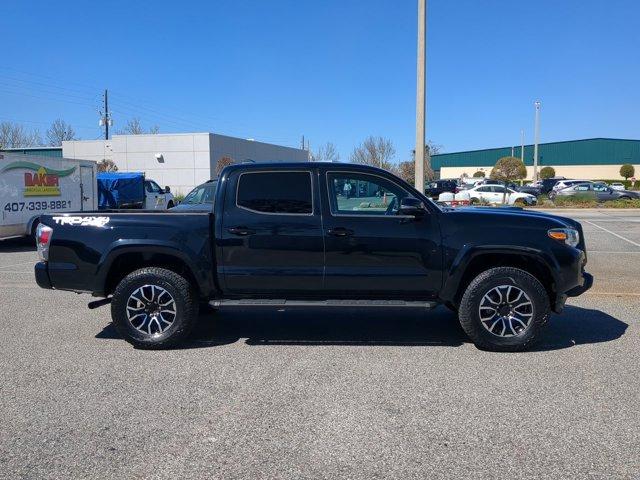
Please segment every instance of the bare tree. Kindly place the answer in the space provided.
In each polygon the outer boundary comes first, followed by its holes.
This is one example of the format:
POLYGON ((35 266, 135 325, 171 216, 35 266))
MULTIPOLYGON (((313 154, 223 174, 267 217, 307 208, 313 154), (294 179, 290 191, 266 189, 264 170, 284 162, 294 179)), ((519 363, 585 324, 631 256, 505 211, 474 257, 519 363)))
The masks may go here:
POLYGON ((146 131, 141 122, 139 118, 135 117, 128 121, 123 129, 118 131, 117 134, 124 135, 139 135, 148 133, 151 134, 158 134, 160 130, 158 125, 153 126, 146 131))
POLYGON ((42 144, 41 138, 39 132, 35 130, 28 131, 23 125, 11 122, 0 122, 0 148, 10 148, 31 147, 38 146, 42 144))
MULTIPOLYGON (((397 175, 407 182, 413 185, 415 182, 415 150, 411 150, 411 160, 402 162, 399 163, 397 170, 397 175)), ((441 146, 429 141, 425 146, 424 171, 426 181, 434 179, 434 173, 431 167, 431 156, 439 153, 441 149, 441 146)))
POLYGON ((224 156, 217 161, 216 168, 216 176, 219 176, 223 169, 228 166, 233 164, 234 163, 233 159, 227 156, 224 156))
POLYGON ((47 138, 49 145, 54 146, 61 146, 63 141, 75 140, 75 132, 73 128, 62 119, 56 119, 46 133, 47 138))
POLYGON ((331 142, 327 142, 326 144, 319 147, 315 153, 313 153, 313 157, 314 161, 338 162, 340 158, 339 154, 335 145, 331 142))
POLYGON ((135 117, 129 120, 126 124, 122 130, 118 131, 118 135, 119 134, 140 135, 145 133, 139 118, 135 117))
POLYGON ((97 163, 97 168, 98 172, 114 172, 118 171, 118 168, 114 161, 110 159, 103 159, 97 163))
POLYGON ((394 167, 392 160, 395 155, 395 148, 391 140, 381 137, 376 137, 370 136, 364 140, 362 144, 354 149, 350 157, 351 162, 374 166, 380 168, 390 171, 394 171, 394 167))

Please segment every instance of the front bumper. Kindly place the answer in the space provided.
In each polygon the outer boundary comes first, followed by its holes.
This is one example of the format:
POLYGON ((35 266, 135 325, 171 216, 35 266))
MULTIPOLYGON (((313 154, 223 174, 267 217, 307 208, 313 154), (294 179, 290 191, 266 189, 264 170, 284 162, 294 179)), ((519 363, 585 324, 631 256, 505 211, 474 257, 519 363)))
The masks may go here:
POLYGON ((34 270, 36 282, 39 287, 47 289, 53 289, 51 283, 46 262, 42 261, 35 264, 34 270))
POLYGON ((586 272, 582 272, 582 285, 577 286, 565 293, 569 297, 575 297, 580 295, 584 293, 592 287, 593 283, 593 276, 586 272))
POLYGON ((582 294, 591 288, 593 284, 593 277, 590 273, 582 272, 581 280, 581 284, 562 294, 558 295, 552 309, 556 313, 560 313, 563 311, 566 301, 569 297, 574 297, 578 296, 582 294))

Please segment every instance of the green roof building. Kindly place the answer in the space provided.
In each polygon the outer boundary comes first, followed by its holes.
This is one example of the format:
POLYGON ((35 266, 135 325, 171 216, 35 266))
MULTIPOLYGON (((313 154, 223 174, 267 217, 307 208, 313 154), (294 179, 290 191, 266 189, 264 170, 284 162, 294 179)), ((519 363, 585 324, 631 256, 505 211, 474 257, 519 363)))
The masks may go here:
MULTIPOLYGON (((640 177, 640 140, 601 138, 545 143, 539 144, 539 169, 545 166, 554 167, 557 176, 584 179, 621 179, 619 171, 622 164, 633 164, 636 170, 636 174, 640 177)), ((521 159, 522 151, 520 145, 507 147, 432 155, 432 168, 440 178, 457 178, 465 174, 471 176, 478 170, 484 171, 487 176, 499 158, 512 155, 521 159)), ((525 145, 523 158, 528 172, 528 178, 532 179, 534 145, 525 145)))

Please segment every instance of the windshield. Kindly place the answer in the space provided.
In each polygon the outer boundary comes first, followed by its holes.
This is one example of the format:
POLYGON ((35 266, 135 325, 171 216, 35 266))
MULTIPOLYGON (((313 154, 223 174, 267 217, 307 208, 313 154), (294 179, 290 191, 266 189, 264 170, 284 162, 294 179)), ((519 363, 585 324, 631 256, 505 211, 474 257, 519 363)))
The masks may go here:
POLYGON ((203 204, 205 203, 210 204, 214 203, 215 194, 217 187, 217 181, 216 181, 201 185, 195 188, 186 196, 182 202, 184 204, 203 204))

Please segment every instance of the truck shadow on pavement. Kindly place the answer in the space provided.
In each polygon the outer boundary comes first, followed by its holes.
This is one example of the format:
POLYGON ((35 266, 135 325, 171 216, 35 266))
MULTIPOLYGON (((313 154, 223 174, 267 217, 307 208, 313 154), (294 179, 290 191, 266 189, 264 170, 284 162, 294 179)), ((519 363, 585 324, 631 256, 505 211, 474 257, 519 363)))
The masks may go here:
POLYGON ((36 247, 34 241, 29 238, 20 238, 14 239, 0 240, 0 253, 10 253, 31 252, 36 251, 36 247))
MULTIPOLYGON (((271 308, 254 307, 246 309, 227 309, 216 312, 203 312, 197 325, 188 341, 180 347, 185 349, 204 348, 232 344, 245 339, 246 345, 261 346, 277 345, 310 346, 334 345, 357 346, 444 346, 457 347, 470 342, 461 328, 455 315, 443 307, 430 312, 416 309, 396 309, 390 308, 382 310, 355 308, 292 308, 275 310, 271 308)), ((539 342, 532 351, 547 351, 568 348, 576 345, 606 342, 618 339, 626 332, 627 324, 601 311, 567 305, 563 315, 553 315, 539 342)), ((96 338, 120 338, 110 324, 96 338)))

